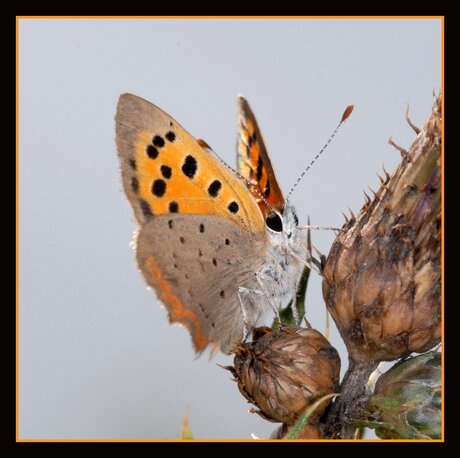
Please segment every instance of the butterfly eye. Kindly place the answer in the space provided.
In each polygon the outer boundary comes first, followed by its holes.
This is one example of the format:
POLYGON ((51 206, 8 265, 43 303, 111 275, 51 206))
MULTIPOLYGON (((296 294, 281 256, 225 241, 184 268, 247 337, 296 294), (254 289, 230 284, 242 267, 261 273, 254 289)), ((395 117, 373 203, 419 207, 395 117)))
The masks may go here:
POLYGON ((273 213, 266 217, 265 224, 266 222, 267 227, 276 232, 282 232, 283 230, 283 226, 281 218, 278 214, 274 213, 273 213))

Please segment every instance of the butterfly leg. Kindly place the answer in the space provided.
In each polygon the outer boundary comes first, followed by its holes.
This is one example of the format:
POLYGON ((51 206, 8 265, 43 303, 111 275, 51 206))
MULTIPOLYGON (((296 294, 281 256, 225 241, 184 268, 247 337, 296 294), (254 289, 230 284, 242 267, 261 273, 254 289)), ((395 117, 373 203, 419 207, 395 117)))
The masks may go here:
POLYGON ((247 313, 246 306, 244 301, 242 297, 242 295, 246 292, 247 288, 245 288, 239 287, 237 293, 238 299, 240 304, 243 317, 243 337, 242 341, 245 342, 249 332, 248 330, 247 313))
POLYGON ((266 287, 265 286, 263 280, 265 278, 263 274, 259 272, 255 272, 256 279, 260 289, 259 293, 264 296, 265 299, 267 300, 275 315, 275 319, 278 323, 280 328, 281 326, 281 318, 280 318, 278 306, 273 302, 273 295, 268 292, 266 287))
MULTIPOLYGON (((250 306, 248 303, 247 298, 253 298, 256 296, 260 296, 263 294, 259 291, 250 289, 243 287, 238 287, 237 294, 238 298, 242 311, 244 328, 243 329, 243 342, 246 340, 249 334, 253 327, 253 325, 249 317, 250 313, 250 306)), ((252 321, 257 322, 258 317, 252 321)))

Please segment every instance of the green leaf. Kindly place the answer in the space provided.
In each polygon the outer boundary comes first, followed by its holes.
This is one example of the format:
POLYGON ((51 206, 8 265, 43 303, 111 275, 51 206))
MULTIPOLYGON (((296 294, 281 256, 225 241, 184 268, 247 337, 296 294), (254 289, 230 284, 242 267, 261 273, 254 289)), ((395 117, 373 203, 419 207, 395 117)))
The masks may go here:
POLYGON ((307 425, 309 420, 312 415, 322 403, 326 400, 335 396, 339 396, 339 393, 333 393, 324 396, 317 401, 304 412, 298 419, 292 428, 286 434, 283 439, 287 440, 292 439, 298 439, 301 432, 303 428, 307 425))
MULTIPOLYGON (((310 273, 310 269, 307 267, 305 267, 299 282, 296 294, 296 307, 298 312, 299 322, 301 322, 305 314, 305 296, 309 278, 310 273)), ((292 304, 292 300, 287 306, 279 311, 280 318, 282 324, 295 324, 291 306, 292 304)), ((272 329, 276 329, 277 327, 276 319, 272 326, 272 329)))

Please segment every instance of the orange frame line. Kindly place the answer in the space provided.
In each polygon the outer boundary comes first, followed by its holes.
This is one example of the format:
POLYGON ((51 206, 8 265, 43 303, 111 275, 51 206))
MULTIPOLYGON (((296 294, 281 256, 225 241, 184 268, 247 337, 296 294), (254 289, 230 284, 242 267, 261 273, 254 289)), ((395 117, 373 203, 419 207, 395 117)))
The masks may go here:
POLYGON ((19 21, 26 19, 118 19, 428 19, 439 19, 441 23, 441 85, 442 109, 441 132, 442 136, 441 161, 441 329, 441 342, 442 348, 441 357, 442 365, 441 371, 442 425, 442 439, 420 440, 400 439, 396 440, 364 439, 357 441, 352 439, 330 440, 326 439, 308 440, 290 440, 284 441, 268 439, 253 440, 249 439, 194 439, 189 442, 271 442, 275 443, 290 442, 371 442, 379 443, 414 442, 419 443, 424 442, 433 443, 445 441, 445 355, 444 340, 445 312, 444 266, 445 256, 444 230, 445 226, 444 198, 445 185, 444 162, 445 158, 444 127, 445 104, 444 99, 444 82, 445 72, 444 65, 445 23, 444 16, 16 16, 16 95, 16 207, 16 328, 16 353, 15 357, 16 367, 15 376, 16 394, 15 398, 16 404, 16 442, 187 442, 181 439, 20 439, 19 434, 19 21))
POLYGON ((444 23, 444 16, 371 16, 373 15, 359 16, 354 15, 346 16, 294 16, 290 15, 284 16, 268 16, 264 15, 260 16, 237 15, 223 16, 214 15, 210 16, 196 15, 192 16, 180 15, 176 16, 172 15, 161 15, 157 16, 153 15, 139 16, 141 15, 125 16, 124 15, 118 16, 114 15, 100 16, 43 16, 29 16, 16 16, 17 19, 96 19, 100 19, 104 20, 109 19, 227 19, 231 20, 238 19, 258 19, 262 20, 271 19, 314 19, 325 20, 362 19, 380 19, 384 20, 393 19, 427 19, 441 19, 444 23))

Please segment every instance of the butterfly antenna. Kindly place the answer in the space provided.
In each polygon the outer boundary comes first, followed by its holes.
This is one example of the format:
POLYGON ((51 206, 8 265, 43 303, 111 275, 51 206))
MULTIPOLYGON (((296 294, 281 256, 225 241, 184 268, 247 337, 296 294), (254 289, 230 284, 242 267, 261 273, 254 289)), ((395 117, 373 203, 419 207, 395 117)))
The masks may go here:
POLYGON ((235 174, 235 175, 246 183, 247 187, 257 194, 261 199, 273 213, 278 214, 275 210, 268 202, 262 194, 256 187, 254 184, 241 175, 238 171, 234 169, 229 165, 221 158, 210 148, 209 148, 213 153, 216 158, 225 166, 235 174))
POLYGON ((327 141, 322 148, 318 153, 311 161, 302 173, 298 178, 290 190, 285 200, 287 202, 292 193, 297 186, 308 171, 312 166, 318 159, 328 146, 329 144, 335 136, 342 125, 352 112, 355 105, 349 105, 345 110, 339 123, 327 141))

